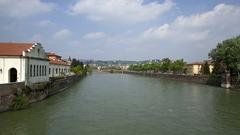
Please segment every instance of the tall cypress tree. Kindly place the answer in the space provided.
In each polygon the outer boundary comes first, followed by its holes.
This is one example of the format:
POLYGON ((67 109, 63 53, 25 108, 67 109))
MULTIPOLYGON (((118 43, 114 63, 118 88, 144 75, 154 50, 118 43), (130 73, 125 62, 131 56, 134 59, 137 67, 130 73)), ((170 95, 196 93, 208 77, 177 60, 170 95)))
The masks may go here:
POLYGON ((205 75, 209 75, 210 74, 210 70, 208 62, 205 62, 202 66, 202 73, 205 75))

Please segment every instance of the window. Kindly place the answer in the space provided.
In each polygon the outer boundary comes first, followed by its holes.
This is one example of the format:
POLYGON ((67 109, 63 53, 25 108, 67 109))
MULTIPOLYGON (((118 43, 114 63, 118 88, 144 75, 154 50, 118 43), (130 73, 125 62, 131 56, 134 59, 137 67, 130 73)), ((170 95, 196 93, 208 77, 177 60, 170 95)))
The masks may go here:
POLYGON ((43 66, 43 71, 42 69, 43 75, 44 77, 45 75, 45 66, 43 66))
POLYGON ((56 75, 58 73, 58 69, 56 67, 56 75))
POLYGON ((34 64, 34 68, 33 72, 34 70, 34 75, 32 76, 36 76, 36 66, 34 64))
POLYGON ((44 67, 44 74, 46 77, 47 73, 47 69, 45 65, 44 67))
POLYGON ((37 64, 36 68, 37 66, 36 72, 36 76, 40 75, 39 74, 39 66, 37 64))
POLYGON ((39 69, 39 76, 43 75, 42 74, 42 66, 40 64, 39 69))
POLYGON ((46 67, 42 66, 42 75, 43 77, 45 73, 44 72, 45 69, 44 68, 46 67))
POLYGON ((51 68, 49 68, 49 74, 51 74, 51 68))
POLYGON ((32 77, 32 65, 30 65, 30 77, 32 77))
POLYGON ((45 66, 42 66, 42 76, 45 76, 44 70, 45 72, 45 66))

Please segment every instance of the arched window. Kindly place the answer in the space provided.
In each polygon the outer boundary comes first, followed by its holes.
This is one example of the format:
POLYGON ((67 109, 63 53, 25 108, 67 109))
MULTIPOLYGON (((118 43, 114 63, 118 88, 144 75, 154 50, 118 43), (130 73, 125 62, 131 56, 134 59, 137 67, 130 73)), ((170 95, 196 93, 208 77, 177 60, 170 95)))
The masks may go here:
POLYGON ((58 69, 56 67, 56 75, 58 73, 58 69))

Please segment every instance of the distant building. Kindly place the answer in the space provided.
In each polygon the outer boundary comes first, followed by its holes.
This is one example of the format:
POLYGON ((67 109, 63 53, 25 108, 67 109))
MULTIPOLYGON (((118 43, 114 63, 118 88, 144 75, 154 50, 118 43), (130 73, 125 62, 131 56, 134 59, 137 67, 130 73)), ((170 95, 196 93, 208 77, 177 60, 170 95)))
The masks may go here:
POLYGON ((4 42, 0 42, 0 84, 6 83, 21 82, 25 82, 26 86, 34 83, 45 82, 49 81, 49 76, 47 71, 49 67, 49 61, 43 48, 40 43, 20 43, 4 42))
POLYGON ((54 53, 47 53, 47 54, 49 61, 49 77, 57 77, 69 75, 71 74, 70 72, 70 68, 71 62, 67 61, 62 59, 61 56, 58 55, 54 53))
POLYGON ((124 65, 120 66, 121 70, 128 70, 129 66, 130 65, 124 65))
POLYGON ((194 62, 187 64, 187 74, 194 75, 199 75, 203 73, 201 73, 202 71, 202 67, 205 63, 206 62, 208 63, 210 71, 210 73, 212 73, 213 67, 213 65, 211 61, 208 60, 206 61, 194 62))

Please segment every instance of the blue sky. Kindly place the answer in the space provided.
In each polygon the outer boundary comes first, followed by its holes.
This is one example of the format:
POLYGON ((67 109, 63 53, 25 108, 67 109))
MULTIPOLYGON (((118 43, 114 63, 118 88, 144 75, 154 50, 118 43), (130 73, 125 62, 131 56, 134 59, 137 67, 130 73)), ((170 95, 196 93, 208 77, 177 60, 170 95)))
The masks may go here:
POLYGON ((0 41, 21 42, 38 42, 42 43, 46 51, 55 52, 65 57, 71 56, 82 59, 123 60, 134 60, 157 59, 168 57, 175 59, 183 58, 188 61, 196 61, 208 58, 208 52, 223 40, 240 34, 240 0, 143 0, 66 0, 62 1, 56 0, 20 0, 0 0, 0 41))

